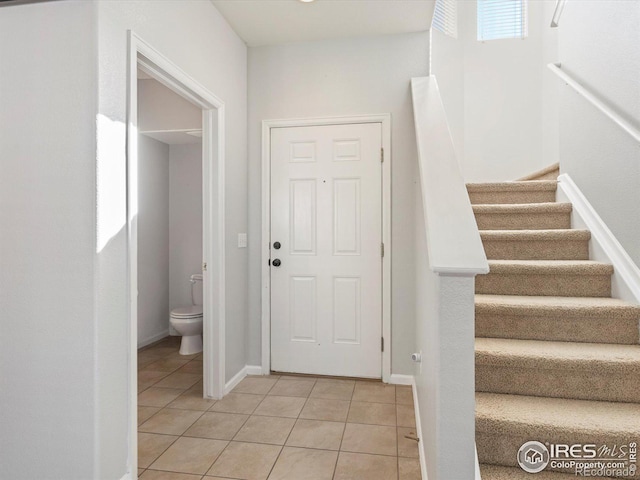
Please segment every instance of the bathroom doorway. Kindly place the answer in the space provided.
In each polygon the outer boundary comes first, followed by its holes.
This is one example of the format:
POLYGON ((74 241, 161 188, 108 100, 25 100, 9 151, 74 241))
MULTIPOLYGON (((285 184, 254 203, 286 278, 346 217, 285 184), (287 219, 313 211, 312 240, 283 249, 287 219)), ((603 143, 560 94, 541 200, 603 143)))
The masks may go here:
MULTIPOLYGON (((130 384, 129 445, 133 473, 137 467, 138 347, 155 342, 169 333, 169 312, 179 304, 190 305, 191 286, 195 286, 194 304, 201 299, 203 314, 203 350, 201 354, 185 356, 191 362, 202 354, 202 398, 216 399, 222 396, 224 385, 225 292, 224 245, 224 103, 138 36, 130 32, 129 41, 127 152, 127 202, 130 341, 130 384), (175 207, 174 222, 162 215, 139 221, 144 209, 156 200, 170 210, 175 207), (144 114, 138 115, 139 108, 148 96, 152 97, 162 90, 168 90, 170 96, 159 102, 152 102, 144 114), (167 102, 182 103, 183 108, 163 120, 165 125, 152 123, 161 119, 161 111, 167 102), (168 177, 173 179, 173 186, 180 190, 180 201, 172 206, 168 201, 172 192, 162 189, 168 177), (170 256, 171 238, 160 241, 152 234, 156 227, 173 232, 174 259, 170 256), (156 324, 138 334, 140 314, 157 319, 156 324), (140 279, 155 284, 151 292, 138 290, 140 279), (165 158, 154 164, 138 152, 149 153, 152 159, 165 158), (142 294, 146 307, 154 311, 149 312, 138 305, 142 294), (190 280, 201 282, 201 291, 190 280), (143 91, 138 88, 139 82, 146 83, 143 91), (200 190, 193 188, 193 182, 199 182, 200 190), (199 208, 193 204, 199 196, 199 208), (182 238, 178 233, 189 230, 182 238), (170 124, 178 118, 182 123, 170 124), (168 263, 169 273, 164 269, 168 263), (160 269, 166 274, 158 275, 160 269)), ((179 361, 178 340, 167 340, 167 348, 176 348, 175 356, 179 361)))

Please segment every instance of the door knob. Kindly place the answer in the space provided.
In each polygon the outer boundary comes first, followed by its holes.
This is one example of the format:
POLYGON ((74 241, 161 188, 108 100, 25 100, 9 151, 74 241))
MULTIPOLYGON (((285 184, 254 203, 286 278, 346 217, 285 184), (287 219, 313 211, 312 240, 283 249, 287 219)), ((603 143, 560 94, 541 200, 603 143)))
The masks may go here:
POLYGON ((276 259, 273 260, 272 265, 276 267, 279 267, 281 264, 281 260, 276 258, 276 259))
POLYGON ((280 242, 276 242, 273 244, 273 248, 277 250, 281 248, 281 246, 280 242))

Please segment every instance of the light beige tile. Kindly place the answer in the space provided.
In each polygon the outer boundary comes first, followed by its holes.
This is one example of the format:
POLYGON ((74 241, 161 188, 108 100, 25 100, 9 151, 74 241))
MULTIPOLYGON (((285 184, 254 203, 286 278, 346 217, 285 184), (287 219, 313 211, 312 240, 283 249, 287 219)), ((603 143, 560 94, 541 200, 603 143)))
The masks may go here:
POLYGON ((397 427, 398 441, 398 456, 415 458, 419 457, 418 445, 418 441, 406 438, 407 435, 417 439, 417 434, 415 429, 404 427, 397 427))
POLYGON ((176 370, 177 373, 184 373, 197 374, 202 376, 203 372, 203 365, 201 360, 193 360, 176 370))
POLYGON ((315 380, 309 379, 297 379, 289 377, 290 378, 281 378, 268 393, 268 395, 274 395, 296 397, 308 397, 315 384, 315 380))
POLYGON ((248 417, 247 415, 216 412, 205 412, 184 434, 185 436, 200 437, 205 438, 225 440, 231 440, 246 421, 248 417))
POLYGON ((332 480, 338 454, 338 452, 300 448, 285 447, 281 453, 269 477, 269 480, 332 480))
POLYGON ((396 403, 399 404, 409 405, 413 405, 413 394, 411 386, 406 386, 396 385, 396 403))
POLYGON ((395 385, 390 385, 373 382, 356 382, 356 384, 352 400, 362 402, 387 403, 394 404, 396 403, 395 392, 395 385))
POLYGON ((137 410, 138 414, 138 424, 139 426, 160 410, 160 408, 156 407, 138 406, 137 410))
POLYGON ((176 408, 194 410, 205 411, 214 405, 216 401, 211 399, 203 398, 201 389, 190 390, 185 392, 168 405, 169 408, 176 408))
POLYGON ((152 347, 147 348, 143 350, 139 353, 139 356, 143 354, 147 354, 162 357, 173 354, 179 351, 179 343, 175 346, 171 346, 168 344, 163 344, 165 345, 158 344, 152 347))
POLYGON ((345 423, 314 420, 298 419, 286 443, 287 446, 291 446, 329 450, 339 450, 345 426, 345 423))
POLYGON ((202 414, 202 412, 187 410, 165 408, 146 421, 139 428, 140 432, 157 433, 173 435, 182 435, 202 414))
POLYGON ((150 470, 146 470, 143 475, 139 477, 142 480, 200 480, 202 476, 198 475, 173 472, 166 472, 150 470))
POLYGON ((151 469, 162 470, 185 473, 198 474, 204 474, 211 466, 228 444, 226 441, 196 438, 181 437, 164 453, 152 464, 151 469))
POLYGON ((316 383, 309 397, 336 400, 351 400, 355 385, 355 381, 349 380, 339 380, 319 379, 316 383))
POLYGON ((352 401, 351 404, 347 421, 351 423, 355 423, 381 425, 396 426, 396 405, 391 404, 358 402, 352 401))
POLYGON ((183 393, 183 391, 179 389, 151 387, 138 394, 138 406, 164 407, 183 393))
POLYGON ((416 427, 415 420, 415 414, 413 406, 407 405, 400 405, 400 404, 396 406, 397 412, 397 424, 398 426, 414 428, 416 427))
POLYGON ((216 411, 230 413, 234 413, 251 414, 265 397, 263 395, 243 394, 229 393, 225 397, 214 404, 209 411, 216 411))
POLYGON ((397 462, 397 457, 340 452, 335 471, 334 480, 394 480, 398 479, 397 462))
POLYGON ((140 477, 140 476, 144 471, 144 469, 142 468, 138 468, 138 477, 140 477))
POLYGON ((184 365, 189 361, 188 359, 174 358, 161 358, 147 365, 146 365, 145 369, 148 370, 172 372, 176 370, 184 365))
POLYGON ((354 424, 347 423, 343 437, 341 448, 342 451, 397 456, 397 432, 395 427, 374 425, 354 424))
POLYGON ((138 433, 138 467, 147 468, 179 437, 175 436, 146 433, 138 433))
POLYGON ((139 371, 138 372, 138 386, 149 386, 153 385, 168 375, 168 372, 156 371, 144 369, 139 371))
POLYGON ((422 478, 419 460, 415 458, 398 458, 399 480, 422 480, 422 478))
POLYGON ((277 416, 282 417, 297 418, 301 411, 305 403, 305 399, 296 397, 268 396, 267 395, 254 412, 254 415, 277 416))
POLYGON ((246 377, 233 389, 232 393, 261 394, 267 394, 273 387, 277 381, 277 379, 266 376, 264 377, 246 377))
POLYGON ((248 419, 234 438, 234 441, 238 441, 284 445, 296 421, 290 418, 259 416, 254 415, 248 419))
POLYGON ((309 398, 306 403, 300 415, 300 418, 332 421, 345 422, 347 418, 350 402, 345 400, 335 400, 315 398, 309 398))
POLYGON ((189 389, 199 381, 202 379, 202 375, 197 374, 179 373, 176 372, 171 374, 154 385, 158 387, 169 388, 174 388, 189 389))
POLYGON ((265 480, 274 464, 282 447, 273 445, 235 442, 231 442, 211 468, 207 473, 207 475, 247 480, 265 480))

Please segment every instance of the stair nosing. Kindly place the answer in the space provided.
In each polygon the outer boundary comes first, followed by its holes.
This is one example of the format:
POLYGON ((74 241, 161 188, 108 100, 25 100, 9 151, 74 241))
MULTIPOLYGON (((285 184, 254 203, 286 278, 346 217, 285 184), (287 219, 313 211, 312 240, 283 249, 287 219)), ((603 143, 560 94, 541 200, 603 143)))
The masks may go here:
POLYGON ((595 374, 597 369, 607 372, 625 370, 640 370, 640 345, 602 344, 540 340, 529 340, 502 338, 477 338, 475 346, 476 364, 494 366, 506 366, 516 368, 532 368, 548 370, 586 370, 595 374), (522 349, 516 352, 516 348, 522 349))
POLYGON ((503 204, 472 204, 472 209, 474 213, 510 214, 523 213, 568 213, 572 211, 572 203, 545 202, 543 203, 503 204))
POLYGON ((601 433, 623 435, 629 434, 640 437, 640 420, 637 426, 632 428, 628 420, 628 412, 633 411, 631 418, 640 418, 640 405, 635 403, 615 402, 596 400, 584 400, 561 398, 481 392, 476 392, 476 419, 480 421, 488 421, 503 425, 515 425, 527 427, 529 431, 534 426, 565 431, 570 430, 585 433, 592 432, 596 430, 601 433), (525 418, 532 413, 531 404, 526 410, 519 405, 513 405, 514 402, 527 402, 534 405, 541 413, 533 418, 525 418), (477 407, 493 401, 498 400, 503 404, 496 405, 484 412, 477 407), (505 407, 512 403, 511 408, 517 409, 520 415, 507 414, 505 407), (611 413, 625 416, 624 421, 618 420, 618 425, 612 426, 615 415, 611 413), (549 414, 561 412, 557 418, 550 420, 549 414), (578 421, 586 419, 591 421, 588 425, 578 421), (593 419, 599 420, 599 424, 594 424, 593 419), (575 415, 578 411, 582 415, 575 415))
POLYGON ((507 192, 527 192, 550 191, 556 191, 558 182, 554 180, 541 180, 539 181, 526 181, 502 182, 480 183, 467 183, 466 186, 467 190, 471 193, 485 193, 494 192, 498 193, 507 192))

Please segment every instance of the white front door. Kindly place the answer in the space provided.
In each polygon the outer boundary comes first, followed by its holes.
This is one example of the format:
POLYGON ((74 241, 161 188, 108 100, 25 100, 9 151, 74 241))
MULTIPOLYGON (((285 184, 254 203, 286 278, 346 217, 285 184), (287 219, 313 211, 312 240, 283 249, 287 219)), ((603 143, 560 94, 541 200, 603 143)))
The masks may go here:
POLYGON ((380 123, 271 128, 271 368, 275 371, 327 375, 381 378, 382 298, 382 166, 381 161, 382 127, 380 123))

